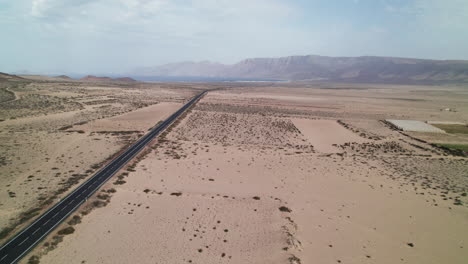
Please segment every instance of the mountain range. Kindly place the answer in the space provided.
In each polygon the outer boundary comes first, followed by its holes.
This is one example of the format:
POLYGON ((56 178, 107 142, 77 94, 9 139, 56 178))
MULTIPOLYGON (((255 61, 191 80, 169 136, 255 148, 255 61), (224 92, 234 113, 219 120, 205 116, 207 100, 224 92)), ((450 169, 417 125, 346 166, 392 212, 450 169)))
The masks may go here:
MULTIPOLYGON (((128 77, 113 78, 109 77, 100 77, 92 75, 88 75, 80 79, 80 80, 85 81, 110 81, 129 82, 135 82, 137 81, 132 78, 128 77)), ((68 76, 65 77, 69 78, 68 76)))
POLYGON ((200 77, 240 79, 270 79, 299 81, 303 80, 324 81, 355 82, 400 83, 468 83, 468 61, 456 60, 435 60, 389 57, 364 56, 360 57, 332 57, 312 55, 305 56, 294 56, 275 58, 258 58, 246 59, 230 65, 207 61, 174 63, 153 67, 146 67, 135 70, 132 74, 140 76, 187 77, 200 77))

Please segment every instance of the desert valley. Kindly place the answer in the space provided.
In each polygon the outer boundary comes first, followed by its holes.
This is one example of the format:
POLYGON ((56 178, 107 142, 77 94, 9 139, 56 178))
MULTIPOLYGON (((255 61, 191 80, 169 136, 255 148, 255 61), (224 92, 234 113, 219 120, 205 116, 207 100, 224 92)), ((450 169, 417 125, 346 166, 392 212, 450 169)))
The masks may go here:
POLYGON ((300 81, 292 82, 180 82, 176 83, 142 82, 127 79, 93 78, 74 80, 66 77, 18 76, 2 74, 0 81, 0 134, 1 138, 0 169, 0 242, 4 243, 16 233, 90 177, 125 148, 172 114, 191 98, 203 91, 208 92, 72 214, 22 259, 21 263, 284 263, 464 263, 468 257, 468 157, 468 88, 462 84, 431 85, 375 84, 300 81))
POLYGON ((446 264, 468 264, 468 48, 468 1, 464 0, 246 0, 226 1, 204 0, 28 0, 0 1, 1 48, 0 55, 0 264, 446 264))

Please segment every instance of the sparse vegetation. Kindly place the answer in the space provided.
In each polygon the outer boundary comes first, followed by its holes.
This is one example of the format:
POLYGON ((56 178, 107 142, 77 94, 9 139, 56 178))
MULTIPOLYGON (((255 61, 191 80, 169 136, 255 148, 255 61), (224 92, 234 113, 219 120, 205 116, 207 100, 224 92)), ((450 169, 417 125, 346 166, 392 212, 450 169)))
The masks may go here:
POLYGON ((290 264, 301 264, 301 260, 297 257, 293 255, 289 257, 288 260, 290 264))
POLYGON ((28 259, 28 264, 39 264, 40 262, 40 258, 38 256, 34 255, 32 256, 28 259))
MULTIPOLYGON (((334 195, 340 195, 340 189, 333 188, 342 176, 351 189, 358 182, 360 191, 372 198, 382 194, 396 200, 398 194, 404 192, 410 200, 412 193, 420 195, 432 206, 449 205, 455 211, 466 204, 466 162, 463 158, 450 156, 424 142, 413 139, 385 127, 375 119, 376 132, 362 128, 362 114, 350 107, 345 114, 340 107, 349 105, 341 101, 326 107, 324 102, 311 101, 292 106, 276 99, 272 103, 263 98, 242 99, 243 93, 249 93, 250 84, 243 90, 226 91, 228 99, 208 98, 185 114, 188 118, 175 122, 155 144, 148 148, 122 170, 112 182, 117 185, 132 181, 129 192, 123 191, 130 198, 123 203, 108 203, 120 186, 106 187, 87 201, 81 210, 67 220, 57 233, 43 243, 38 254, 54 249, 66 235, 79 231, 86 235, 86 228, 79 230, 79 223, 97 221, 91 214, 89 221, 82 218, 96 208, 107 206, 109 217, 123 225, 131 218, 154 221, 153 213, 157 213, 163 205, 168 205, 164 217, 172 221, 156 221, 168 228, 155 237, 183 234, 180 238, 186 248, 198 257, 215 257, 219 260, 239 262, 237 245, 251 243, 254 248, 266 238, 274 238, 275 254, 281 255, 283 261, 293 264, 301 264, 302 251, 308 254, 309 243, 301 244, 302 234, 304 211, 313 210, 314 220, 308 228, 312 232, 324 232, 330 229, 341 238, 344 227, 352 231, 355 222, 348 219, 356 217, 355 208, 362 207, 361 198, 350 192, 331 204, 334 195), (347 129, 365 139, 363 144, 354 143, 336 144, 337 153, 323 153, 308 143, 296 126, 295 118, 314 119, 330 117, 347 129), (258 185, 262 181, 262 188, 243 190, 239 196, 234 189, 258 185), (194 188, 186 189, 183 184, 199 184, 194 188), (394 180, 395 184, 387 187, 387 180, 394 180), (294 199, 306 199, 304 203, 296 203, 294 199), (380 190, 366 193, 366 188, 380 190), (144 158, 153 160, 140 163, 144 158), (175 173, 165 173, 174 168, 175 173)), ((95 148, 112 144, 121 147, 128 144, 147 129, 128 131, 124 129, 93 131, 94 120, 101 119, 147 105, 138 93, 147 94, 152 92, 137 88, 128 98, 116 88, 114 95, 96 86, 93 95, 80 94, 84 87, 73 86, 74 97, 65 97, 86 106, 86 111, 76 111, 77 118, 45 125, 50 126, 42 136, 66 144, 77 138, 88 138, 95 148)), ((4 188, 5 203, 14 203, 39 191, 40 207, 24 215, 23 226, 74 185, 82 181, 105 164, 100 162, 112 151, 90 152, 79 145, 76 151, 45 156, 40 160, 41 168, 23 172, 21 186, 9 186, 4 188), (92 162, 80 159, 83 155, 93 158, 92 162), (94 163, 91 169, 81 165, 94 163)), ((36 127, 28 124, 21 127, 5 126, 5 137, 36 131, 36 127)), ((16 166, 29 160, 7 154, 5 172, 15 170, 10 162, 16 166)), ((316 247, 334 251, 341 246, 331 237, 325 241, 319 241, 316 247)), ((379 245, 367 242, 362 252, 358 252, 363 259, 369 259, 379 245)), ((124 230, 111 225, 98 237, 104 241, 124 230)), ((410 216, 400 217, 397 221, 422 221, 409 212, 410 216)), ((16 231, 11 228, 0 231, 0 239, 16 231)), ((12 150, 23 143, 20 137, 10 144, 12 150)), ((371 116, 390 114, 378 108, 371 116)), ((369 215, 379 220, 383 219, 369 209, 369 215)), ((402 240, 402 248, 415 246, 402 240)), ((345 255, 334 261, 340 263, 348 259, 345 255)), ((185 258, 184 262, 199 262, 199 260, 185 258)), ((367 226, 370 230, 384 226, 367 226)), ((169 100, 182 101, 180 96, 169 100)), ((367 221, 368 215, 360 215, 367 221)), ((361 98, 351 97, 354 102, 361 98)), ((320 96, 327 92, 321 89, 320 96)), ((6 123, 21 123, 21 120, 6 123)), ((252 252, 243 252, 245 257, 252 252)), ((136 226, 135 233, 141 232, 136 226)))
POLYGON ((14 100, 16 97, 14 93, 8 89, 9 85, 7 84, 2 84, 4 85, 0 86, 0 104, 6 102, 14 100))
POLYGON ((204 142, 215 142, 229 144, 250 144, 298 146, 302 146, 303 141, 299 131, 290 120, 275 117, 263 116, 258 113, 251 113, 242 115, 222 112, 194 111, 189 117, 185 125, 177 130, 178 138, 182 140, 198 140, 204 142))
MULTIPOLYGON (((52 204, 71 188, 100 168, 118 150, 114 146, 125 147, 141 134, 140 130, 105 131, 101 133, 87 134, 87 129, 78 128, 72 133, 68 132, 76 126, 83 126, 93 121, 119 115, 163 101, 175 102, 182 97, 173 99, 174 95, 162 95, 159 88, 152 85, 143 85, 138 88, 139 93, 128 93, 127 89, 134 89, 134 84, 97 85, 90 89, 88 84, 72 82, 25 81, 10 82, 2 80, 0 82, 0 120, 7 120, 2 125, 2 153, 0 153, 0 175, 9 175, 1 181, 9 183, 4 185, 2 193, 12 201, 2 201, 3 209, 7 213, 2 215, 2 223, 11 223, 0 230, 0 239, 5 239, 34 218, 45 209, 52 204), (75 141, 76 134, 83 134, 79 142, 75 141), (91 164, 96 162, 91 169, 85 169, 87 164, 91 164), (19 123, 7 123, 18 118, 19 123), (28 171, 35 170, 32 176, 28 171), (118 102, 118 106, 110 105, 118 102), (34 170, 38 167, 45 169, 34 170), (18 180, 24 177, 24 181, 18 180)), ((113 193, 116 189, 110 188, 107 193, 113 193)), ((171 86, 164 89, 173 89, 171 86)), ((100 198, 106 198, 104 194, 100 198)))
POLYGON ((5 117, 16 118, 28 116, 36 116, 42 114, 62 112, 77 110, 82 108, 81 104, 71 101, 67 99, 54 96, 43 95, 39 94, 27 94, 22 96, 18 99, 13 101, 8 101, 0 104, 0 117, 4 118, 5 117))
POLYGON ((76 225, 80 223, 81 223, 81 216, 77 215, 74 215, 68 222, 69 225, 76 225))

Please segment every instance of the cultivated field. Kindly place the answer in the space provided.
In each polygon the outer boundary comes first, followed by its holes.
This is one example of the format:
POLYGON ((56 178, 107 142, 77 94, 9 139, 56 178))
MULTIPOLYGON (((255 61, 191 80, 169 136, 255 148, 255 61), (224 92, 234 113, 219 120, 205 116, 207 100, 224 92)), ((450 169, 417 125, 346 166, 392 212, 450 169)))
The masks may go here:
MULTIPOLYGON (((382 120, 388 119, 432 121, 468 122, 468 91, 467 87, 407 86, 341 84, 280 83, 160 84, 132 84, 137 87, 101 87, 80 83, 71 83, 85 90, 86 98, 66 98, 81 105, 76 109, 3 121, 0 126, 25 126, 30 136, 61 147, 75 139, 77 143, 68 147, 65 156, 39 156, 31 165, 26 159, 4 165, 15 174, 23 161, 41 174, 40 180, 27 181, 28 171, 16 175, 17 185, 6 187, 4 193, 14 190, 16 198, 2 197, 2 201, 27 201, 30 194, 38 195, 39 191, 33 191, 21 181, 52 188, 75 173, 85 173, 93 163, 83 158, 100 162, 176 108, 176 104, 196 93, 191 88, 218 88, 209 93, 177 123, 150 146, 119 174, 25 258, 24 263, 211 263, 464 263, 468 257, 466 234, 468 230, 468 159, 461 153, 438 147, 435 143, 468 144, 467 134, 450 132, 436 134, 397 131, 382 120), (113 114, 98 113, 101 118, 63 122, 54 129, 49 128, 58 117, 81 116, 91 105, 93 109, 121 109, 113 114), (123 108, 131 102, 146 103, 144 108, 123 108), (75 165, 50 162, 79 162, 75 165), (62 172, 55 181, 54 171, 62 172), (159 104, 148 103, 149 97, 159 104), (97 101, 101 104, 84 104, 97 101)), ((3 132, 3 142, 11 142, 10 152, 29 146, 19 138, 15 142, 6 136, 20 134, 3 132)), ((3 212, 13 212, 20 204, 10 203, 1 204, 3 212)), ((57 84, 31 83, 38 86, 61 87, 57 84)), ((58 91, 49 88, 48 96, 57 96, 58 91)), ((35 146, 38 151, 47 152, 44 144, 35 146)), ((32 197, 28 205, 35 204, 32 197)), ((66 89, 71 94, 76 89, 66 89)), ((50 146, 52 152, 58 148, 50 146)))

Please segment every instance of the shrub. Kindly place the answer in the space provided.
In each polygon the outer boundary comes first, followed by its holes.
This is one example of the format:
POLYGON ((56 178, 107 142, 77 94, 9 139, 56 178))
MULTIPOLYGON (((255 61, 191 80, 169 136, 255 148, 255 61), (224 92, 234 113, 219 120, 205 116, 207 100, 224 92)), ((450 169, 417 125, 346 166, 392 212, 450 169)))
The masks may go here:
POLYGON ((66 235, 74 233, 75 229, 71 226, 69 226, 59 231, 58 232, 59 235, 66 235))

